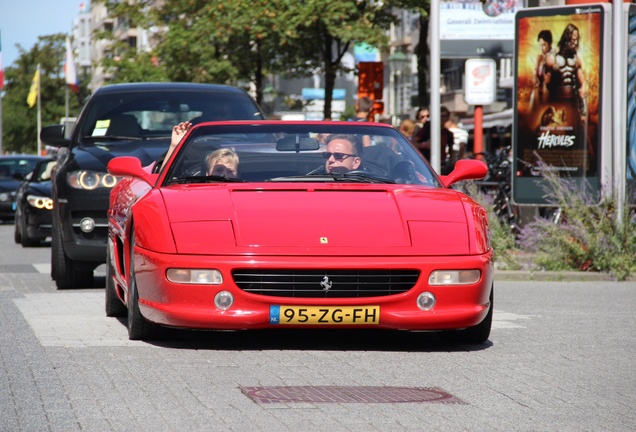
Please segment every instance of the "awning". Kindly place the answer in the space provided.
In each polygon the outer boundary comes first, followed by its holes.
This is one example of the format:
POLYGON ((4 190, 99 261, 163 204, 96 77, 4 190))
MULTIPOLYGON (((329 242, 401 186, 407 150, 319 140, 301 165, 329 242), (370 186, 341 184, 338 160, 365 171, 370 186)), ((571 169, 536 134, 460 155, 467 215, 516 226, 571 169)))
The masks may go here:
MULTIPOLYGON (((514 110, 511 108, 500 112, 487 114, 483 115, 483 128, 488 129, 492 127, 508 127, 512 125, 513 121, 514 114, 514 110)), ((467 118, 460 121, 459 126, 467 130, 471 130, 474 129, 474 118, 467 118)))

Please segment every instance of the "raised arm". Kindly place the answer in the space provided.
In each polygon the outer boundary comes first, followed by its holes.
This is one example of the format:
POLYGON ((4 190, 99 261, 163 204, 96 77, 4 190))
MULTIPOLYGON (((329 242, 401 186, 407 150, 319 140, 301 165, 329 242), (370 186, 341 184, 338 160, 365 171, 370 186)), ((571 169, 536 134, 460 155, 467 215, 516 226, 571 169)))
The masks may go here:
POLYGON ((169 159, 174 150, 181 140, 186 133, 191 129, 193 125, 188 121, 182 122, 175 126, 173 128, 171 136, 171 143, 169 148, 162 162, 161 168, 162 170, 164 166, 169 159))

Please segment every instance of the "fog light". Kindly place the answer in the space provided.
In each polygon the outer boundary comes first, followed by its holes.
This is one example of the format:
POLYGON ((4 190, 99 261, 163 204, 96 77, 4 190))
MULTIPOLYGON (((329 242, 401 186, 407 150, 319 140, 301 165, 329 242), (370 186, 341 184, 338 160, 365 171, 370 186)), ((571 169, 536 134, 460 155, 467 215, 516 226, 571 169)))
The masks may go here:
POLYGON ((429 285, 435 286, 444 285, 457 285, 474 284, 480 281, 481 274, 480 270, 474 269, 470 270, 437 270, 432 272, 429 278, 429 285))
POLYGON ((95 227, 95 223, 93 219, 88 217, 83 219, 80 222, 80 228, 83 232, 87 233, 91 232, 94 228, 95 227))
POLYGON ((210 269, 167 269, 166 276, 168 280, 175 283, 190 284, 206 284, 217 285, 223 283, 223 278, 220 270, 210 269))
POLYGON ((233 295, 227 291, 221 291, 215 295, 214 299, 214 303, 217 308, 221 310, 228 310, 232 305, 234 301, 233 295))
POLYGON ((421 310, 425 311, 432 310, 435 305, 436 299, 433 293, 427 292, 422 292, 417 298, 417 305, 421 310))

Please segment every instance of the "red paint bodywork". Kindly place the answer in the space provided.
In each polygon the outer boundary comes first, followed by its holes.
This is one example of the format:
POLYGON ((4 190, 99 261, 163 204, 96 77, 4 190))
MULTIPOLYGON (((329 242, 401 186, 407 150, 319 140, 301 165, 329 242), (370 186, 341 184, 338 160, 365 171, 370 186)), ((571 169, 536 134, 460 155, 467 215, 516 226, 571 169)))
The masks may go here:
MULTIPOLYGON (((129 236, 133 223, 135 232, 134 262, 141 312, 147 320, 169 326, 202 329, 249 329, 283 327, 269 324, 270 305, 336 306, 380 305, 380 324, 372 327, 411 330, 460 329, 477 325, 484 319, 490 307, 489 297, 493 283, 493 253, 488 240, 487 212, 469 197, 453 189, 400 184, 322 183, 230 183, 182 184, 159 187, 165 174, 152 175, 145 169, 136 176, 124 179, 113 189, 108 213, 114 282, 124 304, 128 293, 126 265, 129 261, 129 236), (403 294, 361 298, 288 298, 257 295, 242 291, 233 283, 232 272, 234 268, 283 269, 419 269, 421 274, 414 288, 403 294), (222 285, 182 285, 169 282, 165 276, 168 268, 219 269, 225 279, 222 285), (479 269, 482 277, 477 284, 456 286, 429 286, 429 273, 440 269, 479 269), (221 290, 231 291, 236 301, 228 311, 218 310, 214 304, 214 295, 221 290), (435 309, 423 311, 416 306, 416 297, 426 290, 437 297, 435 309), (328 238, 328 243, 321 243, 321 238, 328 238)), ((476 161, 462 165, 468 171, 455 173, 456 177, 475 177, 481 168, 476 161)), ((453 182, 452 175, 440 179, 446 185, 453 182)), ((113 175, 121 165, 112 162, 113 175)))

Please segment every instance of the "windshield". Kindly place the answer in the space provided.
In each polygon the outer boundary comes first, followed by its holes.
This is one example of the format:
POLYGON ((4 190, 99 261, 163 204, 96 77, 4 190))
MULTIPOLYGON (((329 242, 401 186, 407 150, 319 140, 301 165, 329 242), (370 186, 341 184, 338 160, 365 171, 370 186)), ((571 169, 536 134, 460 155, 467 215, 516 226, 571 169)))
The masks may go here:
POLYGON ((84 143, 107 142, 123 139, 136 140, 169 139, 173 126, 183 121, 190 121, 195 124, 204 121, 233 120, 253 120, 262 118, 260 111, 249 95, 229 92, 200 92, 186 91, 174 92, 150 90, 151 91, 106 94, 100 95, 90 106, 81 124, 79 141, 84 143))
POLYGON ((223 181, 242 182, 326 182, 419 184, 437 187, 441 186, 429 166, 415 148, 395 129, 384 125, 370 126, 359 126, 353 122, 270 122, 254 123, 234 122, 222 125, 207 124, 195 127, 181 147, 172 164, 166 167, 169 172, 163 184, 188 183, 202 183, 223 181))
POLYGON ((35 158, 10 158, 0 158, 0 179, 8 179, 13 178, 14 175, 18 174, 25 176, 31 172, 34 168, 39 159, 35 158))

